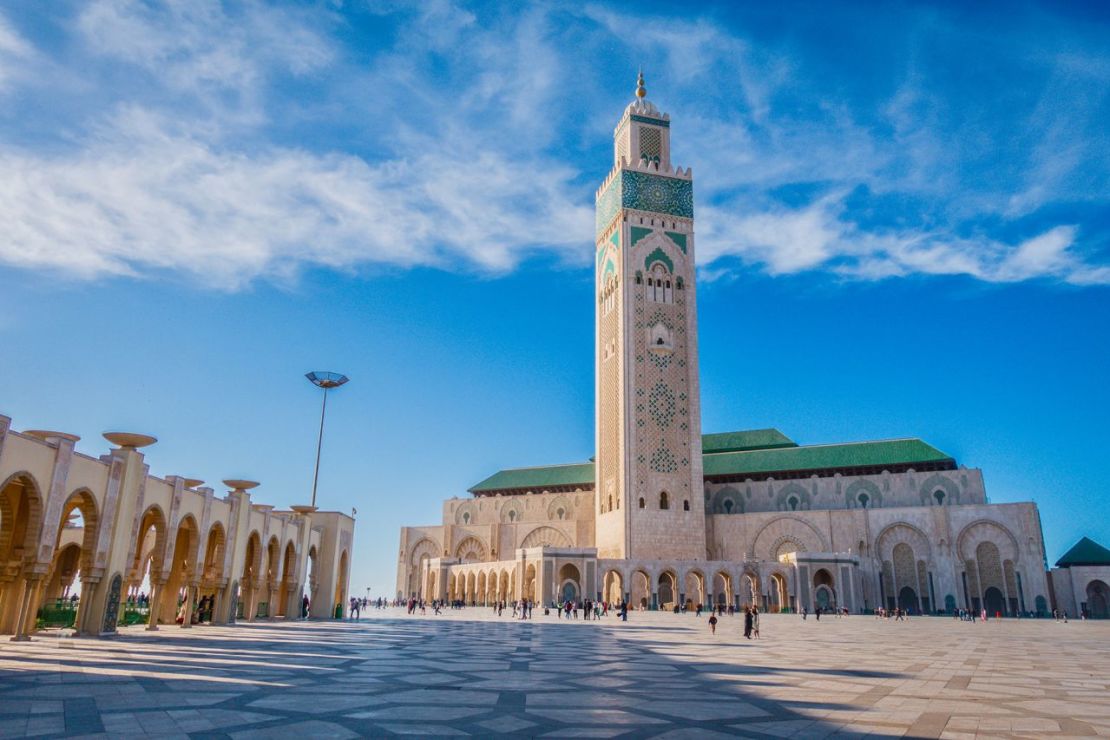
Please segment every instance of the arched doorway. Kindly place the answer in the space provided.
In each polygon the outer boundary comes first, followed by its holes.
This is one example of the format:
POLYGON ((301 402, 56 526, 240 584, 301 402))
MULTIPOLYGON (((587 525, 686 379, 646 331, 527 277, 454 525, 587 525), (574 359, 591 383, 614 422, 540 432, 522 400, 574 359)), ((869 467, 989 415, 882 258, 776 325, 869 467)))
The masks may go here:
POLYGON ((623 601, 624 596, 623 591, 623 579, 621 573, 615 570, 611 570, 605 573, 603 581, 603 600, 611 604, 617 604, 623 601))
POLYGON ((650 578, 647 573, 641 570, 638 570, 633 573, 631 580, 631 604, 641 609, 646 609, 650 606, 651 592, 651 587, 650 578))
POLYGON ((83 629, 84 611, 76 608, 79 602, 88 605, 99 578, 92 574, 98 530, 98 516, 96 502, 89 490, 80 490, 69 497, 63 506, 54 545, 54 554, 46 580, 46 587, 39 604, 34 604, 34 613, 50 626, 75 626, 79 631, 83 629), (76 580, 78 588, 72 588, 76 580))
POLYGON ((771 576, 771 586, 770 593, 772 600, 770 607, 771 612, 779 612, 790 609, 790 605, 785 576, 779 573, 773 573, 771 576))
POLYGON ((835 608, 836 604, 836 598, 833 578, 831 574, 827 569, 821 568, 815 572, 813 581, 815 590, 814 595, 815 607, 820 608, 825 611, 835 608))
POLYGON ((706 601, 705 592, 705 577, 701 572, 694 570, 687 572, 684 579, 685 607, 689 610, 695 609, 697 605, 705 605, 706 601))
POLYGON ((317 570, 317 547, 314 545, 309 548, 308 557, 308 586, 309 608, 311 609, 316 600, 317 596, 318 577, 317 570))
POLYGON ((258 616, 265 617, 273 617, 277 612, 277 594, 280 584, 280 545, 276 536, 272 536, 267 546, 266 559, 265 600, 259 603, 258 616))
POLYGON ((15 633, 26 634, 34 625, 34 614, 29 603, 23 610, 25 601, 30 602, 34 597, 34 583, 23 578, 23 565, 28 559, 33 557, 37 549, 42 513, 42 497, 34 480, 28 473, 18 473, 8 478, 0 488, 0 633, 15 633), (18 624, 22 612, 24 625, 18 624))
POLYGON ((1035 599, 1035 604, 1036 616, 1041 617, 1048 616, 1048 605, 1047 600, 1043 595, 1038 595, 1035 599))
POLYGON ((1004 596, 999 588, 993 586, 986 589, 984 593, 984 602, 985 608, 989 616, 992 617, 1005 614, 1004 596))
POLYGON ((201 579, 200 590, 204 608, 200 609, 199 620, 213 622, 217 611, 217 601, 223 601, 220 592, 226 584, 226 577, 224 573, 224 565, 226 545, 226 536, 223 526, 219 521, 211 526, 206 539, 205 554, 203 564, 203 575, 201 579))
POLYGON ((260 534, 256 531, 252 531, 248 538, 243 572, 240 586, 243 597, 239 600, 238 617, 244 617, 249 621, 253 621, 257 615, 257 593, 262 584, 261 579, 261 560, 262 548, 260 534))
POLYGON ((899 592, 898 599, 898 605, 904 612, 912 613, 916 611, 917 605, 917 597, 914 589, 908 586, 903 586, 899 592))
POLYGON ((1099 619, 1105 619, 1110 618, 1110 587, 1104 582, 1100 580, 1096 580, 1089 583, 1086 589, 1087 603, 1087 612, 1088 618, 1099 619))
POLYGON ((581 601, 581 576, 579 570, 574 564, 566 563, 559 570, 558 576, 559 586, 558 598, 562 602, 577 602, 581 601))
POLYGON ((731 577, 726 571, 719 571, 714 575, 713 584, 713 589, 715 596, 715 602, 717 606, 727 606, 731 601, 731 577))
POLYGON ((526 566, 522 583, 521 598, 527 599, 536 603, 541 603, 537 589, 537 576, 535 564, 530 563, 526 566))
POLYGON ((163 594, 164 557, 166 552, 166 522, 161 510, 156 506, 150 506, 141 517, 134 553, 128 575, 127 591, 129 600, 137 606, 139 610, 147 610, 148 629, 156 629, 158 622, 165 622, 165 615, 159 615, 156 605, 160 604, 163 594))
POLYGON ((294 543, 290 540, 285 547, 283 559, 279 592, 277 606, 276 616, 288 617, 290 608, 289 601, 295 587, 296 553, 294 543))
POLYGON ((658 593, 658 604, 659 608, 669 610, 673 609, 677 601, 677 579, 674 573, 670 571, 665 571, 659 575, 657 595, 658 593))
POLYGON ((340 558, 333 600, 335 607, 334 614, 336 618, 342 618, 345 612, 345 606, 348 575, 348 555, 346 551, 343 551, 340 558))
POLYGON ((752 572, 746 572, 741 579, 740 601, 742 606, 759 605, 759 600, 758 596, 760 592, 758 576, 752 572))
POLYGON ((159 613, 169 620, 180 618, 182 627, 190 627, 195 594, 193 592, 193 580, 196 575, 196 562, 199 545, 199 531, 196 521, 191 515, 186 515, 178 526, 170 563, 169 576, 163 591, 159 613))

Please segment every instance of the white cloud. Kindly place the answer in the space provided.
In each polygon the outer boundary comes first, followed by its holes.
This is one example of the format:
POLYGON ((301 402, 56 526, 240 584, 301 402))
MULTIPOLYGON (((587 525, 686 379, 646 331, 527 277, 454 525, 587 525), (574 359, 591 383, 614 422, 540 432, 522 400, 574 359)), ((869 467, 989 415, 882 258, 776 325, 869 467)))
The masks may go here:
POLYGON ((589 232, 592 219, 583 194, 569 197, 572 170, 555 167, 540 170, 490 151, 476 151, 470 163, 458 163, 430 146, 417 158, 370 164, 354 156, 272 148, 253 155, 224 150, 179 132, 166 121, 139 110, 129 110, 76 157, 49 158, 8 152, 0 155, 0 231, 0 262, 26 268, 49 269, 85 278, 107 275, 138 275, 164 270, 185 273, 212 287, 235 290, 259 276, 286 279, 308 264, 347 270, 364 264, 457 266, 490 271, 509 270, 532 249, 550 249, 570 260, 588 260, 579 235, 589 232))
MULTIPOLYGON (((702 18, 672 22, 632 17, 593 5, 580 14, 543 5, 509 12, 472 10, 448 2, 369 4, 391 28, 377 48, 353 50, 334 35, 352 31, 341 11, 318 5, 281 8, 258 2, 92 0, 69 29, 79 38, 69 72, 89 89, 113 81, 108 102, 64 123, 44 150, 0 142, 0 263, 87 278, 179 273, 220 289, 236 289, 258 278, 288 280, 310 265, 352 271, 365 264, 504 272, 537 252, 589 265, 592 188, 605 163, 579 164, 575 157, 619 112, 599 104, 596 58, 620 59, 615 44, 648 62, 649 90, 674 113, 675 162, 697 169, 699 256, 705 278, 727 275, 730 256, 778 275, 821 269, 851 279, 875 280, 910 274, 964 274, 991 282, 1047 277, 1079 284, 1110 283, 1110 268, 1083 261, 1080 224, 1038 223, 1028 241, 1005 243, 977 224, 986 211, 1008 226, 1068 192, 1086 191, 1088 202, 1104 202, 1104 179, 1075 180, 1074 170, 1093 159, 1083 128, 1100 112, 1100 98, 1061 111, 1047 92, 1029 128, 1042 135, 1029 156, 1029 174, 999 183, 970 182, 963 165, 991 140, 983 131, 946 128, 941 97, 924 71, 914 69, 868 112, 811 83, 801 61, 702 18), (318 96, 292 96, 280 83, 292 78, 317 88, 318 96), (351 140, 316 135, 313 127, 333 124, 351 140)), ((0 88, 37 53, 0 15, 0 88)), ((1064 69, 1056 86, 1069 92, 1083 89, 1064 69)), ((1085 63, 1086 78, 1098 79, 1102 66, 1085 63)))
POLYGON ((17 32, 3 14, 0 14, 0 93, 11 85, 15 77, 27 68, 28 63, 35 57, 35 51, 32 45, 17 32))
POLYGON ((167 0, 155 4, 132 0, 97 0, 84 7, 75 24, 89 49, 96 55, 137 66, 176 93, 186 93, 228 116, 235 110, 243 117, 261 116, 263 83, 272 74, 282 72, 303 75, 325 68, 333 59, 333 50, 326 37, 314 28, 327 15, 300 14, 252 2, 231 6, 211 0, 167 0))
POLYGON ((786 274, 825 268, 849 278, 874 280, 913 274, 946 275, 965 275, 989 282, 1014 282, 1039 278, 1052 278, 1078 285, 1110 284, 1110 267, 1090 266, 1073 249, 1078 230, 1074 225, 1058 226, 1014 245, 987 238, 953 238, 941 232, 886 229, 865 230, 845 217, 844 193, 832 193, 796 209, 767 208, 755 213, 731 213, 723 208, 707 209, 711 230, 699 230, 699 251, 703 264, 710 266, 701 276, 716 280, 728 273, 724 268, 712 265, 727 257, 736 257, 746 264, 761 265, 771 274, 786 274))

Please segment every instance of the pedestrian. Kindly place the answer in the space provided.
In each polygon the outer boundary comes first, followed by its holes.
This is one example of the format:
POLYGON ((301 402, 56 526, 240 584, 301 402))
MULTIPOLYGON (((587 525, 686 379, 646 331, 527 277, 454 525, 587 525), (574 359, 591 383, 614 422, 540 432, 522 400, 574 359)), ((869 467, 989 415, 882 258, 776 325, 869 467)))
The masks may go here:
POLYGON ((803 605, 802 612, 802 616, 803 620, 807 620, 808 611, 808 607, 804 606, 803 605))
POLYGON ((744 637, 750 640, 751 638, 753 626, 753 618, 752 611, 750 606, 745 606, 744 611, 744 637))
POLYGON ((757 606, 753 606, 752 611, 752 633, 754 637, 758 639, 760 637, 759 624, 759 611, 757 606))
POLYGON ((708 622, 711 630, 711 634, 715 634, 716 626, 718 621, 715 613, 711 613, 708 622))

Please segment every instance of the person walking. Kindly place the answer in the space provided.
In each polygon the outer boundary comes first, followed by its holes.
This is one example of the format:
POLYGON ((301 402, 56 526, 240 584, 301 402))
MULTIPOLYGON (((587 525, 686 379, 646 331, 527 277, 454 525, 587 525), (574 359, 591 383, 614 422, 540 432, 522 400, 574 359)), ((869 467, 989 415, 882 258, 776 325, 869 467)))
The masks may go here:
POLYGON ((711 633, 715 635, 716 626, 718 621, 715 613, 711 613, 708 622, 710 627, 711 633))
POLYGON ((752 634, 757 640, 760 636, 759 623, 759 613, 758 606, 753 605, 752 612, 752 634))
POLYGON ((745 606, 744 611, 744 637, 750 641, 753 627, 753 618, 752 611, 750 606, 745 606))

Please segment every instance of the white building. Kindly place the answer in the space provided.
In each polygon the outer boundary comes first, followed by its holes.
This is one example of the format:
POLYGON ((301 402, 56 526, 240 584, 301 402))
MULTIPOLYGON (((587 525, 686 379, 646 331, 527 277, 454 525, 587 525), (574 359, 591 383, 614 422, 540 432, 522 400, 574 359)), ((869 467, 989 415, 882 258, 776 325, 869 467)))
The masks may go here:
POLYGON ((469 489, 472 498, 445 501, 440 524, 401 529, 397 595, 482 603, 526 597, 542 603, 589 597, 654 609, 699 603, 759 604, 771 610, 843 606, 855 611, 900 606, 917 613, 964 608, 1006 614, 1050 611, 1050 597, 1039 514, 1034 503, 989 504, 982 474, 916 438, 802 447, 776 429, 702 435, 700 421, 692 171, 671 163, 671 118, 648 101, 641 76, 634 101, 626 107, 614 131, 614 165, 596 194, 596 456, 591 462, 501 471, 469 489))

